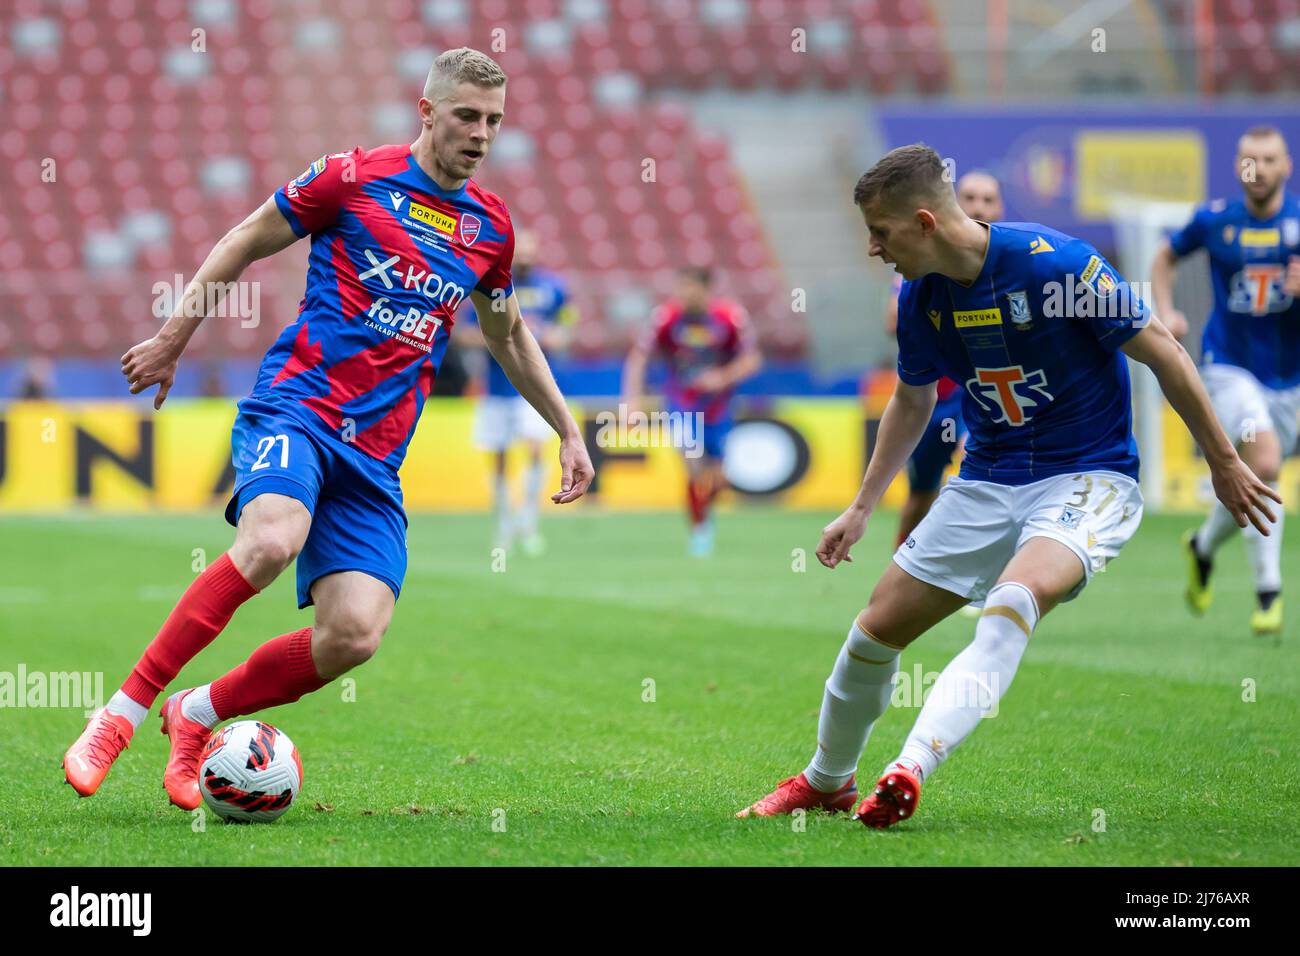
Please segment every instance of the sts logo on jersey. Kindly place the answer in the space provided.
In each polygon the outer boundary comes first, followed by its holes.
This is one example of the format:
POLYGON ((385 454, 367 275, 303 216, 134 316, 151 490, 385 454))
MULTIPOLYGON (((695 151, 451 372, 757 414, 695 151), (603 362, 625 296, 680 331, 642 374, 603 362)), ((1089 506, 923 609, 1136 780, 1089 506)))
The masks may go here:
POLYGON ((1284 291, 1285 275, 1284 266, 1274 263, 1249 264, 1233 275, 1230 281, 1228 308, 1232 311, 1260 316, 1288 310, 1294 299, 1284 291))
POLYGON ((1046 390, 1047 382, 1043 370, 1033 370, 1027 373, 1021 365, 997 368, 975 368, 975 376, 966 381, 965 386, 976 402, 993 417, 995 423, 1018 427, 1030 421, 1032 412, 1052 401, 1054 397, 1046 390))

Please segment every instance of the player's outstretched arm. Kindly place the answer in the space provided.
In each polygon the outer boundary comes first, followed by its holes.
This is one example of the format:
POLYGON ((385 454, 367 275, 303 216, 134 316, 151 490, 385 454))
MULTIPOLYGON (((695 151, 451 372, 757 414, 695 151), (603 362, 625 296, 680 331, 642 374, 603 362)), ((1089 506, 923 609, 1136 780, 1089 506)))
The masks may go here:
POLYGON ((122 371, 128 381, 130 394, 136 394, 153 385, 160 385, 154 404, 155 409, 160 408, 173 382, 178 361, 193 334, 207 314, 207 307, 216 307, 250 263, 280 251, 298 238, 271 198, 218 241, 186 288, 182 298, 157 334, 131 348, 121 358, 122 371), (215 292, 210 298, 207 293, 210 288, 215 292))
POLYGON ((481 292, 474 291, 472 297, 485 345, 517 390, 542 416, 561 438, 560 457, 562 471, 561 490, 551 496, 555 503, 567 503, 582 496, 594 477, 594 470, 580 430, 572 416, 556 383, 542 351, 521 315, 516 297, 513 293, 507 299, 494 301, 481 292))
POLYGON ((1185 350, 1158 318, 1152 317, 1147 325, 1121 347, 1126 354, 1151 368, 1170 403, 1182 419, 1202 450, 1209 465, 1216 496, 1243 529, 1249 520, 1264 536, 1270 532, 1261 516, 1271 523, 1275 516, 1266 498, 1281 503, 1280 495, 1257 477, 1240 458, 1233 444, 1219 424, 1210 401, 1193 363, 1185 350))
POLYGON ((915 387, 900 380, 882 416, 876 442, 859 492, 851 505, 824 529, 816 554, 823 565, 833 569, 842 561, 853 561, 848 550, 862 537, 871 513, 895 476, 915 449, 930 419, 937 397, 936 383, 915 387))

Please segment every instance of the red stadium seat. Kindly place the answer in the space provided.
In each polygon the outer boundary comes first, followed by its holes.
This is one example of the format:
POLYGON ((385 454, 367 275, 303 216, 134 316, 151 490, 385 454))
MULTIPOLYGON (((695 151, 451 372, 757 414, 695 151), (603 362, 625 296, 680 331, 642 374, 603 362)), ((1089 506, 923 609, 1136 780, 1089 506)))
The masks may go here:
MULTIPOLYGON (((466 22, 427 23, 422 0, 349 0, 292 16, 272 0, 244 0, 228 22, 208 23, 205 55, 190 51, 194 13, 188 0, 150 0, 148 28, 117 3, 18 1, 16 15, 55 19, 60 41, 50 49, 19 54, 0 43, 7 124, 0 131, 0 188, 17 198, 0 213, 0 253, 7 263, 6 302, 27 276, 59 276, 58 286, 84 290, 63 306, 88 316, 77 324, 56 321, 58 312, 34 296, 0 316, 0 348, 112 357, 158 327, 148 298, 108 288, 108 275, 130 290, 193 273, 216 239, 319 153, 375 141, 377 97, 357 98, 358 84, 394 100, 393 114, 408 101, 419 50, 471 43, 489 47, 494 27, 504 27, 508 49, 497 56, 510 74, 507 128, 520 132, 516 161, 486 165, 483 183, 504 193, 518 226, 538 231, 548 264, 571 272, 584 313, 581 340, 588 354, 627 343, 628 326, 609 327, 606 289, 672 292, 674 266, 698 258, 726 264, 724 284, 752 300, 777 291, 776 273, 723 138, 696 132, 689 111, 671 103, 643 109, 644 95, 671 86, 841 85, 869 72, 856 56, 832 57, 816 68, 789 50, 791 17, 851 17, 854 30, 877 18, 874 3, 802 2, 759 0, 739 19, 701 24, 695 3, 609 0, 587 22, 570 22, 562 0, 477 0, 465 3, 466 22), (626 73, 633 101, 609 110, 593 99, 593 78, 626 73), (58 190, 34 189, 29 158, 38 149, 58 157, 58 190), (333 43, 315 51, 300 45, 307 20, 333 43), (642 181, 646 158, 656 160, 656 182, 642 181), (786 52, 769 57, 757 41, 763 37, 786 52), (350 73, 330 68, 341 55, 356 66, 350 73)), ((194 354, 257 356, 294 313, 302 285, 300 252, 253 267, 262 284, 264 321, 255 329, 224 319, 193 343, 194 354)), ((938 92, 946 73, 928 87, 938 92)))

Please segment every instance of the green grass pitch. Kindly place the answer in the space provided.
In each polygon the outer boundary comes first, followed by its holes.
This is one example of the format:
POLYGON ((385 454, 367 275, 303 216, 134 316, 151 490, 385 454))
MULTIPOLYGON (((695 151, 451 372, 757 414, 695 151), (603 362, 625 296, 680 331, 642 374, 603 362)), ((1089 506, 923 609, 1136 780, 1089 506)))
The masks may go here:
MULTIPOLYGON (((549 519, 545 558, 510 557, 504 572, 493 571, 486 516, 418 516, 410 526, 410 568, 394 622, 377 657, 355 672, 355 701, 337 684, 266 716, 299 744, 305 768, 305 791, 285 817, 270 827, 225 826, 209 815, 204 828, 168 804, 160 783, 166 744, 155 711, 94 798, 81 801, 62 781, 59 758, 84 725, 80 709, 0 708, 0 862, 7 864, 457 864, 1215 865, 1300 863, 1293 813, 1299 804, 1300 674, 1295 626, 1280 643, 1253 638, 1246 625, 1252 599, 1242 543, 1233 540, 1220 555, 1215 606, 1203 620, 1185 612, 1178 535, 1194 518, 1150 515, 1124 553, 1082 596, 1044 619, 1003 705, 926 784, 917 818, 886 832, 870 832, 843 816, 737 821, 731 814, 804 766, 813 745, 822 684, 850 623, 888 559, 896 518, 881 514, 855 549, 856 562, 829 573, 811 555, 828 515, 743 508, 720 516, 717 557, 707 563, 686 559, 684 521, 676 514, 608 515, 592 512, 549 519)), ((193 548, 217 557, 231 533, 213 513, 184 517, 6 518, 0 524, 0 672, 103 671, 106 696, 117 686, 190 578, 193 548)), ((211 680, 270 637, 311 623, 293 607, 292 572, 239 611, 227 631, 180 675, 176 688, 211 680)), ((903 672, 936 672, 970 639, 973 622, 956 616, 921 638, 903 657, 903 672)), ((895 753, 917 710, 899 705, 878 722, 862 764, 866 784, 895 753)), ((1284 553, 1284 579, 1300 572, 1300 539, 1293 530, 1284 553)))

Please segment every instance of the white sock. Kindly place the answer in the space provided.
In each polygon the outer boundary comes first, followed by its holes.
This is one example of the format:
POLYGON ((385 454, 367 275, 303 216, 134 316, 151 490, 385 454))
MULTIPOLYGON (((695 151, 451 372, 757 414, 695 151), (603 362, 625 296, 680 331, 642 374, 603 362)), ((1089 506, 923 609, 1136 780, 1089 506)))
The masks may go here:
POLYGON ((833 792, 841 788, 854 774, 874 723, 887 709, 892 695, 900 651, 886 646, 864 630, 855 620, 826 683, 818 728, 818 746, 804 774, 813 788, 823 792, 833 792))
POLYGON ((139 729, 148 715, 148 709, 131 698, 119 689, 112 696, 104 708, 109 712, 124 717, 130 721, 134 729, 139 729))
POLYGON ((497 523, 497 541, 503 545, 509 543, 511 528, 510 501, 509 483, 505 475, 494 478, 494 507, 497 523))
POLYGON ((521 532, 524 536, 531 536, 537 532, 538 522, 538 503, 543 485, 544 475, 544 465, 539 461, 531 464, 526 471, 524 481, 524 496, 519 512, 519 525, 521 532))
POLYGON ((989 593, 972 642, 947 665, 932 688, 897 761, 885 769, 901 764, 925 780, 975 728, 986 714, 995 713, 999 701, 1009 687, 1039 616, 1035 599, 1025 586, 1011 581, 998 585, 989 593))
MULTIPOLYGON (((1276 519, 1270 526, 1270 533, 1266 538, 1251 523, 1242 531, 1254 575, 1256 592, 1281 590, 1280 562, 1284 514, 1282 507, 1274 502, 1269 502, 1276 519)), ((1278 482, 1269 482, 1270 487, 1277 491, 1278 482)))
POLYGON ((1202 558, 1212 559, 1215 552, 1235 531, 1239 530, 1235 520, 1222 504, 1216 500, 1209 515, 1198 530, 1195 539, 1196 549, 1202 558))
POLYGON ((212 703, 210 693, 211 685, 207 684, 195 689, 182 700, 182 715, 188 719, 195 721, 209 728, 213 727, 219 722, 212 703))

